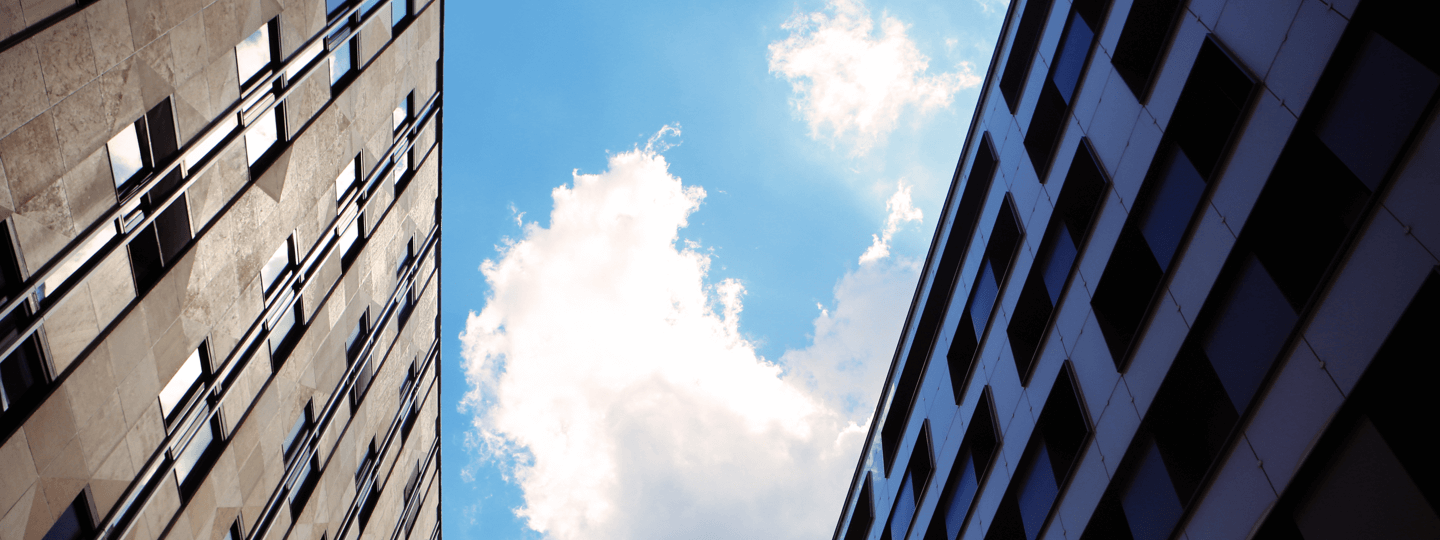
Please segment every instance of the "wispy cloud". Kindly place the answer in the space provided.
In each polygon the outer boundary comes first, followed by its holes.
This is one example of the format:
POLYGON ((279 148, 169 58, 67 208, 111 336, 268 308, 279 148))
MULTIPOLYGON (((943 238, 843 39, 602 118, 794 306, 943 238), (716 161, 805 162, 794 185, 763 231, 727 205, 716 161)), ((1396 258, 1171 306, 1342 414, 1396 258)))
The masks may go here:
POLYGON ((652 144, 610 157, 606 172, 574 175, 573 186, 555 188, 549 229, 529 222, 520 238, 481 268, 491 292, 482 311, 471 314, 461 338, 470 389, 464 403, 473 413, 478 449, 507 464, 525 502, 516 512, 534 529, 554 539, 633 539, 711 537, 784 539, 827 537, 836 519, 918 271, 915 261, 880 260, 846 275, 836 286, 834 307, 816 319, 814 340, 807 349, 787 352, 778 364, 763 359, 739 331, 745 288, 736 280, 706 281, 711 258, 698 244, 679 241, 679 233, 707 195, 700 186, 684 186, 652 144))
POLYGON ((880 234, 872 235, 872 244, 861 256, 858 262, 862 265, 873 263, 889 256, 889 242, 902 225, 911 221, 923 221, 922 211, 913 207, 912 202, 910 187, 902 180, 897 183, 897 190, 887 201, 886 205, 888 214, 883 228, 880 234))
POLYGON ((856 155, 864 154, 895 128, 903 111, 910 106, 922 112, 949 106, 958 89, 978 86, 981 80, 969 63, 961 63, 957 72, 926 75, 930 59, 921 53, 907 34, 907 26, 896 18, 881 14, 878 36, 874 35, 876 24, 865 6, 857 0, 830 0, 825 11, 797 14, 781 26, 791 33, 785 40, 769 44, 769 70, 791 82, 794 95, 793 105, 809 125, 812 138, 845 142, 856 155))

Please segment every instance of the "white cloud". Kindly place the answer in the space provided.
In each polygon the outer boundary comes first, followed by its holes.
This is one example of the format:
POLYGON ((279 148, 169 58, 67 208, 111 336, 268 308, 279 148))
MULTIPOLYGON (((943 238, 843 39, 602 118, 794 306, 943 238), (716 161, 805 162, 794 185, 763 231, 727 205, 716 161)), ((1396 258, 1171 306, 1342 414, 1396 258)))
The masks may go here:
POLYGON ((784 354, 781 366, 760 357, 738 329, 745 288, 733 279, 707 286, 710 258, 696 243, 677 244, 679 231, 707 195, 700 186, 684 186, 651 145, 610 157, 607 172, 574 175, 573 187, 556 187, 549 229, 529 222, 520 237, 481 269, 492 290, 482 311, 471 314, 461 338, 470 388, 464 403, 475 414, 473 439, 487 455, 513 467, 508 471, 523 493, 524 505, 515 511, 534 529, 554 539, 745 538, 825 538, 832 533, 919 270, 915 261, 880 259, 844 276, 836 286, 834 309, 817 317, 813 345, 784 354))
POLYGON ((791 32, 787 39, 769 44, 769 70, 789 80, 794 94, 793 104, 809 125, 812 138, 848 142, 856 155, 865 153, 894 129, 903 110, 912 106, 922 112, 948 107, 956 90, 980 85, 981 80, 969 63, 960 63, 958 72, 925 75, 930 60, 919 51, 907 34, 907 26, 893 16, 881 15, 879 36, 871 36, 876 25, 867 8, 858 0, 830 0, 825 11, 796 14, 781 27, 791 32))
POLYGON ((889 243, 893 236, 904 223, 911 221, 923 221, 922 211, 913 207, 912 202, 910 187, 902 180, 897 183, 897 189, 887 202, 887 218, 884 226, 880 234, 872 236, 872 245, 860 256, 859 263, 865 265, 889 257, 889 243))

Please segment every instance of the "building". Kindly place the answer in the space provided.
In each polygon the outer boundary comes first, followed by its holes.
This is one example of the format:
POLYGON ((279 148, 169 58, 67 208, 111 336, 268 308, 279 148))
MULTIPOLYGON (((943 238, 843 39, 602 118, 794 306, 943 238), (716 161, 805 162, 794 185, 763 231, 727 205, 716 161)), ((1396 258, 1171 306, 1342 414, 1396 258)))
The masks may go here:
POLYGON ((441 57, 443 2, 430 0, 0 0, 0 353, 0 539, 326 539, 439 538, 438 334, 441 57))
POLYGON ((1440 538, 1440 479, 1427 436, 1438 418, 1434 332, 1440 322, 1440 182, 1440 127, 1435 123, 1440 52, 1426 36, 1429 18, 1405 3, 1374 0, 1072 0, 1013 0, 1009 9, 923 273, 834 536, 838 539, 1221 539, 1440 538))

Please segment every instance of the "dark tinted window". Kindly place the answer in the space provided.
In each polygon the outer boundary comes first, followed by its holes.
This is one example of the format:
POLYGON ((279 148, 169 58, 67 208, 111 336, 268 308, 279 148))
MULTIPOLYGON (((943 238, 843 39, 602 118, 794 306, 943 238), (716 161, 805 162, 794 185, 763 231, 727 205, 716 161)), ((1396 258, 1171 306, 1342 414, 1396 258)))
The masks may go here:
POLYGON ((1029 71, 1052 4, 1052 0, 1028 0, 1022 13, 1000 82, 1000 90, 1013 115, 1017 110, 1019 97, 1029 71))
POLYGON ((1151 77, 1158 69, 1158 63, 1184 2, 1180 0, 1135 1, 1128 14, 1115 48, 1112 63, 1134 95, 1143 101, 1151 77))
POLYGON ((1072 4, 1062 33, 1062 37, 1053 56, 1054 60, 1044 83, 1028 128, 1024 142, 1027 152, 1041 182, 1045 182, 1055 146, 1067 120, 1071 102, 1085 68, 1095 35, 1094 29, 1108 6, 1107 0, 1081 0, 1072 4))
POLYGON ((1007 192, 994 224, 986 249, 966 304, 961 314, 947 358, 952 380, 952 388, 957 403, 961 402, 963 390, 981 342, 984 338, 995 304, 1004 288, 1015 253, 1019 247, 1023 232, 1013 201, 1007 192))
POLYGON ((43 540, 80 540, 89 537, 94 531, 93 520, 88 499, 88 486, 65 509, 43 538, 43 540))
POLYGON ((1060 373, 1045 403, 1024 453, 999 508, 986 538, 1033 540, 1039 536, 1063 487, 1070 476, 1090 431, 1089 423, 1073 384, 1068 362, 1060 373))
POLYGON ((871 480, 867 473, 845 535, 845 540, 863 540, 867 538, 874 518, 873 499, 871 488, 871 480))

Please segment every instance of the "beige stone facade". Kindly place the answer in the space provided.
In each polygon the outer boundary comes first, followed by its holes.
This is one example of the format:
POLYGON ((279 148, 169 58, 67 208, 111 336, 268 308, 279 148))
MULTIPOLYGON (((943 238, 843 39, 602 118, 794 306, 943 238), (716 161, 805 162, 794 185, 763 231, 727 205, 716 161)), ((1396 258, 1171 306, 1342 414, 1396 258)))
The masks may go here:
POLYGON ((439 285, 440 101, 442 0, 0 0, 0 334, 0 539, 99 538, 244 539, 439 538, 439 285))

